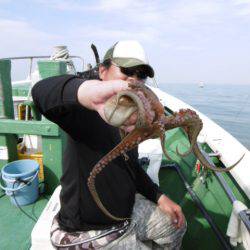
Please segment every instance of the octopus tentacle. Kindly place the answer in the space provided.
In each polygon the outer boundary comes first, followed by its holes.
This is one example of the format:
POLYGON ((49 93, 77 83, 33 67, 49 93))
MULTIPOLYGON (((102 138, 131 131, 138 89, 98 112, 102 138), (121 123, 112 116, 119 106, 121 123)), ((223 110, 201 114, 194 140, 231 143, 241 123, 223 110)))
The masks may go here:
POLYGON ((192 111, 188 109, 187 112, 190 114, 191 111, 192 118, 191 116, 192 123, 186 126, 185 126, 184 130, 187 134, 188 138, 190 142, 190 146, 188 150, 186 152, 182 153, 179 152, 178 146, 176 147, 176 151, 177 155, 182 156, 180 157, 185 157, 191 153, 194 145, 196 143, 197 139, 198 136, 203 126, 201 119, 199 118, 197 114, 192 111))
POLYGON ((169 155, 169 154, 166 149, 165 144, 165 133, 164 124, 161 124, 160 127, 160 133, 159 135, 161 143, 162 150, 164 154, 168 160, 173 161, 173 160, 169 155))
POLYGON ((122 220, 131 219, 129 218, 123 218, 117 217, 113 215, 106 209, 102 203, 95 187, 95 181, 97 174, 99 174, 103 169, 103 168, 107 166, 109 162, 116 158, 120 155, 135 147, 143 140, 148 137, 148 133, 145 133, 144 129, 137 129, 135 130, 134 130, 124 138, 124 140, 120 142, 117 146, 101 159, 94 167, 89 176, 87 184, 89 188, 89 190, 93 198, 97 205, 103 212, 105 214, 109 217, 114 220, 120 221, 122 220))
POLYGON ((196 141, 197 137, 199 133, 202 128, 202 123, 198 115, 193 111, 189 109, 185 110, 181 109, 178 113, 176 111, 173 115, 169 116, 162 117, 162 121, 165 125, 165 130, 168 130, 177 127, 185 127, 186 129, 187 134, 190 141, 190 147, 188 151, 184 153, 180 153, 177 145, 176 150, 176 151, 178 155, 183 157, 184 156, 188 155, 192 150, 193 146, 196 141))
POLYGON ((128 219, 128 220, 131 218, 120 218, 113 215, 106 209, 102 203, 101 201, 100 203, 100 198, 95 187, 95 186, 94 182, 92 185, 91 180, 89 180, 88 184, 89 190, 95 202, 101 210, 105 214, 109 217, 114 220, 121 221, 128 219))
POLYGON ((223 172, 229 171, 233 168, 243 159, 244 155, 239 159, 236 163, 229 167, 224 169, 215 167, 209 163, 202 153, 201 152, 197 144, 196 140, 199 133, 202 128, 202 123, 200 119, 197 114, 193 111, 192 111, 188 109, 186 110, 180 110, 180 112, 176 113, 175 112, 173 116, 163 118, 163 122, 165 123, 165 129, 171 129, 175 127, 179 127, 188 126, 186 127, 191 128, 195 127, 192 133, 188 133, 189 138, 191 141, 190 149, 191 147, 193 151, 196 156, 200 161, 203 166, 214 171, 218 171, 223 172), (187 115, 184 114, 189 114, 187 115))
MULTIPOLYGON (((124 130, 120 129, 119 128, 120 138, 121 136, 121 141, 125 138, 127 134, 124 130)), ((123 154, 125 161, 129 160, 129 156, 124 152, 123 154)))
POLYGON ((219 168, 214 166, 210 164, 206 158, 202 153, 197 143, 195 143, 193 149, 193 151, 196 156, 199 160, 202 165, 206 168, 214 171, 221 172, 227 172, 234 168, 236 166, 237 166, 240 161, 244 158, 245 154, 242 155, 238 161, 229 167, 225 168, 219 168))

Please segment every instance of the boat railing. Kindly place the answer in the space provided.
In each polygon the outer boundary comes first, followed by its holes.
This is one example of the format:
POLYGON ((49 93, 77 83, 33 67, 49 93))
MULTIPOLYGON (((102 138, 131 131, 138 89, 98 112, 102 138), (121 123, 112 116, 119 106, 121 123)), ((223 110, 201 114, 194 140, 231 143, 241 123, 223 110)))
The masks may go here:
MULTIPOLYGON (((223 188, 227 196, 232 204, 236 201, 237 201, 237 199, 221 173, 216 171, 214 171, 214 173, 218 181, 223 188)), ((250 219, 248 214, 249 212, 248 210, 244 210, 240 212, 239 213, 239 217, 242 221, 246 227, 249 232, 250 232, 250 219)), ((211 159, 209 154, 208 154, 200 148, 201 151, 203 155, 212 166, 216 167, 212 160, 211 159)))
MULTIPOLYGON (((42 56, 26 56, 14 57, 0 58, 0 60, 30 60, 29 68, 29 72, 28 77, 26 81, 25 80, 19 81, 15 81, 12 83, 21 83, 23 81, 27 82, 31 81, 31 77, 33 66, 34 59, 46 59, 52 57, 49 55, 46 55, 42 56)), ((82 57, 73 55, 69 55, 69 59, 79 59, 81 61, 82 65, 81 69, 84 71, 84 59, 82 57)))
MULTIPOLYGON (((30 60, 29 71, 28 78, 25 80, 17 81, 13 81, 13 84, 15 84, 31 82, 31 76, 32 72, 33 64, 34 59, 44 59, 52 57, 50 55, 46 55, 44 56, 28 56, 14 57, 0 58, 0 60, 30 60)), ((81 56, 69 55, 69 59, 79 59, 82 63, 82 65, 81 70, 84 71, 84 60, 81 56)), ((151 83, 153 87, 157 88, 159 87, 157 82, 154 76, 152 79, 152 83, 151 83)))

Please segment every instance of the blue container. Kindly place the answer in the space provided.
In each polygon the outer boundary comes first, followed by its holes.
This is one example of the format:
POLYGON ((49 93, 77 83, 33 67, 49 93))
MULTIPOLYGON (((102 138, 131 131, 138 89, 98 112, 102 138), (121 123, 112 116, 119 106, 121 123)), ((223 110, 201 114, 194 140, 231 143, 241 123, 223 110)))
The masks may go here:
POLYGON ((36 201, 39 195, 39 182, 38 177, 39 165, 37 161, 33 160, 26 159, 24 160, 20 160, 9 163, 2 168, 1 173, 2 178, 6 186, 5 187, 0 184, 0 187, 6 191, 6 195, 10 196, 11 203, 16 206, 20 205, 21 206, 30 204, 36 201))

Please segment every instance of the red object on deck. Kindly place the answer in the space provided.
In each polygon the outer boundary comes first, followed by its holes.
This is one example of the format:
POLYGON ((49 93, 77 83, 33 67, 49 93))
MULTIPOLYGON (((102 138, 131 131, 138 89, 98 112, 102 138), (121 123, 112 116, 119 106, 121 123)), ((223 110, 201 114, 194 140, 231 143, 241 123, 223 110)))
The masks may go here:
POLYGON ((198 162, 196 165, 196 169, 198 173, 201 171, 201 164, 198 162))

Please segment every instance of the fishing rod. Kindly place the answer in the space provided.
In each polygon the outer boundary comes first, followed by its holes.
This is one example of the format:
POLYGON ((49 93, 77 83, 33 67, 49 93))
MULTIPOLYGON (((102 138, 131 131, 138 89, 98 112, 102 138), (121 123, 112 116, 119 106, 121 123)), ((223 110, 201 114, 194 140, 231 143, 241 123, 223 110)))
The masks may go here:
POLYGON ((214 222, 212 218, 209 214, 199 198, 187 181, 181 170, 179 165, 175 163, 171 164, 167 164, 162 166, 162 167, 166 167, 168 168, 176 171, 182 181, 184 185, 191 197, 194 202, 209 224, 214 232, 219 241, 223 247, 223 249, 230 250, 232 250, 232 248, 227 239, 216 224, 214 222))
POLYGON ((96 64, 93 68, 90 63, 89 66, 89 68, 85 71, 81 72, 77 72, 77 76, 81 78, 94 79, 99 79, 99 71, 100 59, 99 54, 97 48, 94 44, 91 44, 91 48, 94 54, 96 64))

